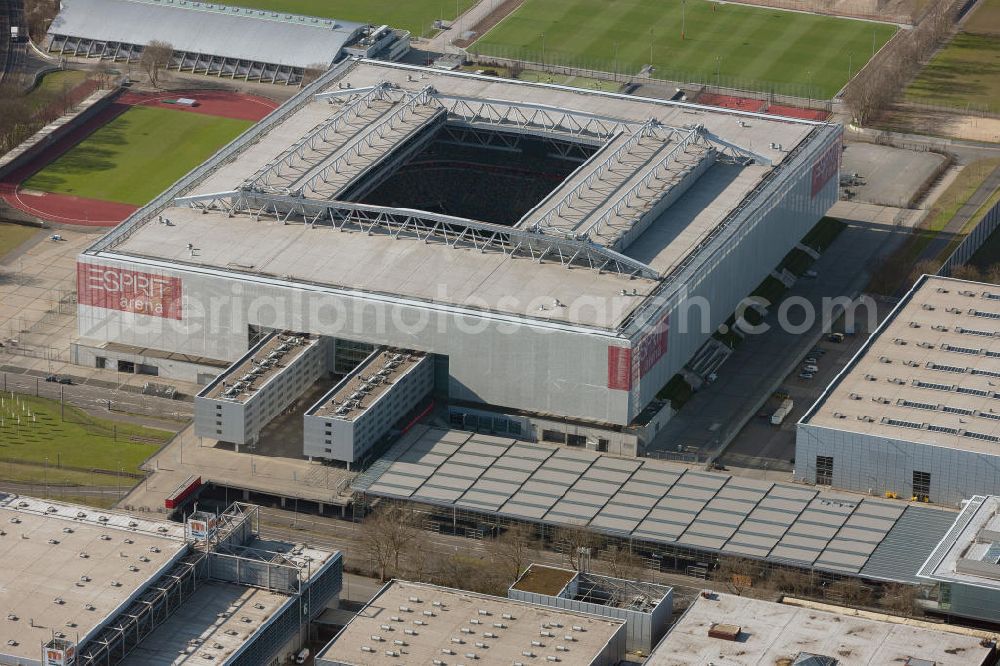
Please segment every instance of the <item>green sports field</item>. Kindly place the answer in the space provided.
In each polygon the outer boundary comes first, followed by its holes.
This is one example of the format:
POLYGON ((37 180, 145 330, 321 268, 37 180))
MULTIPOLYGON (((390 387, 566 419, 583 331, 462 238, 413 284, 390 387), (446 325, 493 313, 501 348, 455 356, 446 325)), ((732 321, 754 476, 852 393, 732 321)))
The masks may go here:
POLYGON ((429 33, 433 22, 438 19, 452 20, 459 13, 463 12, 473 5, 475 0, 237 0, 234 4, 259 9, 300 14, 380 25, 387 24, 395 28, 409 30, 415 37, 429 33))
MULTIPOLYGON (((76 408, 68 406, 62 411, 58 401, 4 393, 0 399, 0 458, 20 462, 89 469, 95 468, 113 471, 138 472, 138 466, 171 437, 172 433, 128 424, 117 424, 93 417, 76 408)), ((4 473, 0 468, 0 478, 5 478, 4 473)))
POLYGON ((253 122, 169 109, 135 106, 126 111, 30 178, 23 188, 141 206, 147 203, 174 182, 253 124, 253 122))
POLYGON ((682 0, 529 0, 474 44, 471 50, 487 55, 533 60, 558 63, 635 74, 652 60, 655 77, 688 82, 718 83, 725 86, 770 90, 803 96, 831 98, 896 31, 896 26, 725 3, 691 0, 682 7, 682 0), (683 13, 684 35, 681 39, 683 13))

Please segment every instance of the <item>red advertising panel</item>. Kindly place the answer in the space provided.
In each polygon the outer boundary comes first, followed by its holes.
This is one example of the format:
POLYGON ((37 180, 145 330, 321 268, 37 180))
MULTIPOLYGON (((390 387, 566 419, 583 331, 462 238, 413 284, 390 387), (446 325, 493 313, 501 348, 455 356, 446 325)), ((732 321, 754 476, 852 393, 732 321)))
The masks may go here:
POLYGON ((120 268, 78 262, 78 304, 177 320, 182 319, 182 288, 180 278, 162 276, 120 268))
POLYGON ((841 145, 841 141, 839 139, 831 145, 812 167, 812 185, 811 196, 814 197, 839 170, 842 151, 841 145))
POLYGON ((620 390, 631 390, 631 366, 632 350, 627 348, 608 346, 608 388, 620 390))
POLYGON ((663 356, 667 350, 669 326, 669 317, 665 316, 650 333, 640 340, 633 355, 633 360, 637 367, 636 378, 641 379, 663 356))

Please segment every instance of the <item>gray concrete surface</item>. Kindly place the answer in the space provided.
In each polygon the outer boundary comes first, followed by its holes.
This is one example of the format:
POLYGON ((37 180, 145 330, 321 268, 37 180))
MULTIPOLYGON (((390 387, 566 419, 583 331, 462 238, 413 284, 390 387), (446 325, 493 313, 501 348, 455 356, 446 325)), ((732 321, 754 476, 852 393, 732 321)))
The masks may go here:
MULTIPOLYGON (((822 334, 824 323, 819 316, 810 328, 802 333, 783 330, 777 326, 777 308, 773 308, 764 322, 772 328, 762 335, 752 335, 739 346, 722 367, 717 381, 699 391, 659 433, 650 447, 650 455, 672 457, 679 449, 697 452, 696 459, 703 461, 718 455, 758 410, 763 402, 798 365, 822 334)), ((849 225, 813 266, 820 276, 816 279, 801 279, 786 294, 786 298, 794 296, 807 299, 818 314, 822 312, 822 298, 829 297, 857 296, 867 283, 870 269, 891 244, 899 243, 906 235, 899 229, 861 220, 846 220, 849 225)))
POLYGON ((911 204, 921 190, 937 173, 946 161, 946 156, 937 153, 906 150, 875 144, 859 143, 849 143, 844 151, 841 172, 845 176, 858 173, 865 184, 848 186, 856 194, 852 200, 886 206, 906 207, 911 204))

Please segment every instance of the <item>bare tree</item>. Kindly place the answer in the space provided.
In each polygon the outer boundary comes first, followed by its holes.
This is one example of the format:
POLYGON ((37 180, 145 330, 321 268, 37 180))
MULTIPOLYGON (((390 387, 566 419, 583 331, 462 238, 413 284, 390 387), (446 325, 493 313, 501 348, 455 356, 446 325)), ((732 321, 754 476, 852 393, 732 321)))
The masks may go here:
POLYGON ((962 264, 964 265, 955 266, 951 271, 951 277, 957 279, 982 282, 984 278, 983 274, 975 265, 969 264, 962 264))
POLYGON ((570 566, 575 570, 582 570, 587 568, 586 563, 589 557, 604 544, 604 539, 594 531, 579 527, 560 527, 555 530, 552 537, 552 541, 559 551, 564 553, 570 566))
POLYGON ((487 546, 490 556, 496 567, 510 583, 517 579, 532 561, 536 558, 540 545, 534 528, 525 524, 514 524, 505 529, 497 538, 488 542, 487 546))
POLYGON ((888 584, 883 587, 881 605, 891 612, 906 617, 916 617, 922 613, 918 601, 918 591, 915 586, 903 584, 888 584))
POLYGON ((385 581, 393 574, 400 572, 401 564, 401 557, 411 544, 416 541, 421 530, 424 520, 423 516, 410 507, 396 503, 384 502, 379 505, 372 515, 363 522, 362 543, 364 549, 371 559, 381 581, 385 581))
POLYGON ((327 70, 327 67, 320 63, 315 63, 308 66, 304 69, 301 83, 303 86, 308 84, 315 80, 327 70))
POLYGON ((744 558, 727 557, 720 559, 718 566, 713 573, 713 579, 725 583, 734 594, 740 596, 750 588, 754 587, 763 576, 763 570, 760 564, 744 558))
POLYGON ((24 17, 29 36, 40 43, 59 10, 60 5, 59 0, 24 0, 24 17))
POLYGON ((827 587, 826 591, 826 595, 829 599, 837 601, 843 605, 853 607, 870 605, 873 597, 873 590, 869 587, 865 586, 861 581, 855 578, 849 578, 834 582, 827 587))
POLYGON ((165 42, 155 40, 148 43, 143 50, 140 59, 140 66, 146 74, 150 84, 154 87, 159 87, 159 82, 160 70, 166 67, 169 63, 174 48, 169 44, 165 42))
POLYGON ((633 580, 638 578, 644 566, 641 558, 633 553, 628 547, 616 545, 612 545, 605 549, 603 555, 603 559, 606 563, 606 567, 609 575, 613 577, 629 580, 633 580))

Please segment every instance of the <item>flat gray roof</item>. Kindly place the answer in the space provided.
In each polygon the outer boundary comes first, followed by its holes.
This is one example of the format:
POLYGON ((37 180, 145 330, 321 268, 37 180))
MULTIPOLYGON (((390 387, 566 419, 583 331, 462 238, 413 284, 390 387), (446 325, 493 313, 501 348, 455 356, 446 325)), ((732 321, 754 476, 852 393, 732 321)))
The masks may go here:
MULTIPOLYGON (((196 197, 231 192, 268 176, 276 185, 274 165, 280 158, 297 162, 283 177, 296 191, 320 173, 340 183, 341 172, 353 178, 352 160, 337 160, 337 154, 370 155, 356 146, 358 133, 379 126, 378 143, 389 151, 408 135, 410 125, 382 123, 402 107, 373 102, 374 115, 359 113, 341 129, 323 133, 324 149, 314 155, 319 128, 333 126, 335 117, 357 98, 316 99, 313 94, 388 85, 395 95, 412 95, 428 90, 451 109, 469 109, 480 103, 531 105, 525 113, 557 115, 563 111, 613 126, 640 126, 653 118, 666 128, 702 127, 701 132, 752 152, 762 159, 750 165, 719 161, 708 167, 622 252, 626 260, 638 260, 662 277, 683 264, 742 201, 820 126, 813 123, 621 95, 364 60, 346 63, 292 100, 243 137, 237 153, 206 164, 190 182, 176 186, 175 196, 196 197)), ((123 239, 115 245, 101 241, 91 251, 187 267, 191 270, 323 286, 370 297, 413 300, 576 326, 616 330, 661 282, 650 276, 631 279, 612 271, 568 269, 550 257, 544 261, 461 245, 420 242, 410 236, 335 230, 323 225, 292 224, 240 212, 231 215, 217 208, 202 210, 183 204, 141 211, 108 237, 123 239), (147 224, 158 213, 170 220, 171 225, 147 224), (187 247, 188 241, 198 246, 194 257, 187 247), (511 303, 513 293, 522 301, 511 303), (447 285, 446 294, 436 285, 447 285)), ((648 164, 621 183, 624 189, 641 186, 638 199, 649 198, 648 182, 639 177, 648 164)), ((680 155, 678 164, 702 159, 693 153, 680 155)), ((664 183, 693 167, 689 166, 661 178, 664 183)), ((419 114, 409 119, 420 126, 427 119, 419 114)), ((653 164, 671 152, 657 152, 653 164)), ((556 131, 568 132, 571 122, 556 131)))
POLYGON ((202 582, 193 595, 186 599, 182 608, 175 612, 148 636, 121 662, 121 666, 172 666, 181 662, 186 666, 205 666, 223 663, 251 639, 272 616, 288 601, 289 596, 262 589, 214 581, 202 582))
POLYGON ((919 280, 805 416, 801 423, 991 455, 1000 455, 1000 290, 997 286, 926 275, 919 280))
POLYGON ((391 348, 378 351, 364 363, 356 368, 330 391, 315 405, 307 411, 305 415, 347 421, 354 421, 365 412, 401 378, 426 357, 423 353, 391 348), (351 406, 347 403, 356 399, 359 404, 351 406))
POLYGON ((957 583, 1000 591, 1000 496, 975 496, 968 501, 951 528, 922 566, 918 574, 920 578, 957 583))
POLYGON ((430 664, 436 658, 448 664, 474 662, 486 666, 507 666, 520 660, 547 663, 547 657, 554 656, 564 663, 587 664, 592 662, 619 631, 623 631, 624 621, 606 618, 460 590, 404 581, 392 581, 318 654, 316 658, 353 666, 373 666, 405 664, 430 664), (550 638, 540 636, 541 632, 552 633, 550 638))
POLYGON ((60 12, 49 28, 49 33, 102 41, 144 45, 156 40, 168 43, 177 51, 185 51, 304 68, 314 65, 326 67, 338 57, 341 49, 363 25, 349 22, 185 0, 62 0, 60 12))
POLYGON ((587 451, 461 431, 422 427, 412 430, 355 484, 355 489, 366 493, 556 525, 584 526, 615 536, 880 579, 912 581, 920 564, 947 530, 956 513, 945 509, 820 490, 811 486, 774 483, 693 469, 674 463, 641 458, 619 458, 587 451), (903 540, 908 557, 900 558, 894 544, 903 540))
POLYGON ((981 637, 941 629, 913 625, 889 616, 883 621, 714 592, 711 598, 698 597, 675 624, 646 661, 646 666, 701 666, 712 663, 752 666, 767 664, 789 663, 802 653, 833 658, 838 666, 867 666, 873 664, 906 664, 910 658, 925 660, 920 662, 940 666, 959 666, 984 663, 993 648, 981 646, 981 637), (731 624, 741 628, 740 639, 735 641, 711 637, 707 634, 712 624, 731 624))
POLYGON ((197 395, 201 398, 240 403, 246 403, 256 395, 271 380, 293 364, 295 360, 310 348, 318 344, 320 338, 286 331, 268 336, 219 376, 197 395))
POLYGON ((140 518, 116 512, 15 495, 0 495, 0 585, 6 617, 0 619, 0 654, 31 660, 39 659, 39 646, 50 639, 54 630, 79 636, 81 643, 112 617, 141 588, 162 574, 187 548, 182 524, 140 518))

